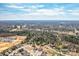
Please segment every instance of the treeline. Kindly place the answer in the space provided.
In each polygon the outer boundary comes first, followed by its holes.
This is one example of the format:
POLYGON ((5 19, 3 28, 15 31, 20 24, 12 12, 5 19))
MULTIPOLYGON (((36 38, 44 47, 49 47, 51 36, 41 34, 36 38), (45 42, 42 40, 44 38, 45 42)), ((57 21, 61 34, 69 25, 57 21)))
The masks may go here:
POLYGON ((8 30, 2 29, 0 29, 0 34, 4 34, 2 33, 7 34, 5 33, 9 34, 7 33, 18 35, 25 35, 29 33, 29 31, 28 30, 22 31, 14 31, 12 32, 8 30))
POLYGON ((56 37, 52 32, 47 32, 43 31, 45 32, 37 31, 32 31, 26 30, 24 31, 16 31, 12 32, 8 31, 9 32, 5 31, 4 33, 12 33, 14 35, 19 35, 23 36, 21 35, 27 36, 27 39, 26 40, 28 44, 34 44, 41 45, 50 44, 54 44, 55 43, 57 38, 56 37))
POLYGON ((9 31, 8 30, 0 29, 0 33, 9 33, 9 31))
POLYGON ((74 44, 79 44, 79 36, 69 35, 67 35, 63 37, 63 40, 65 40, 69 42, 76 43, 74 44))
POLYGON ((56 39, 55 35, 52 34, 54 33, 44 32, 31 32, 28 34, 28 38, 27 43, 30 44, 36 45, 34 44, 38 45, 42 45, 51 44, 55 43, 56 39))

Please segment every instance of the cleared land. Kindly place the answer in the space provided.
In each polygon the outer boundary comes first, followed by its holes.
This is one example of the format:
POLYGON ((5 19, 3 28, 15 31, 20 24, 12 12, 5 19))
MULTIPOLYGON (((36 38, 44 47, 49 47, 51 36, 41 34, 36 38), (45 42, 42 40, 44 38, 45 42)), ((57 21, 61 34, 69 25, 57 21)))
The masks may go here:
POLYGON ((0 52, 1 52, 11 47, 21 43, 26 37, 27 36, 11 36, 9 37, 13 37, 17 39, 13 40, 13 42, 0 42, 0 52))

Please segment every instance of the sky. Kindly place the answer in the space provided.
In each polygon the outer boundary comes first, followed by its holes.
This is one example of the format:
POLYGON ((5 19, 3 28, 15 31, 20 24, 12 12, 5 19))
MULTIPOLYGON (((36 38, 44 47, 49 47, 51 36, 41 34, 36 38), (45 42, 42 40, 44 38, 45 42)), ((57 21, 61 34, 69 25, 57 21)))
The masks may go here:
POLYGON ((0 3, 0 20, 79 20, 79 3, 0 3))

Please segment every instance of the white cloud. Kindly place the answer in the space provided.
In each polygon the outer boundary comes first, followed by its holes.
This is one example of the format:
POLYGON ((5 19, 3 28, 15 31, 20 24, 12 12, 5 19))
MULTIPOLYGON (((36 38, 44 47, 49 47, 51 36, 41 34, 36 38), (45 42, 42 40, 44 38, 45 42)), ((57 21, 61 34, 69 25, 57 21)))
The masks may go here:
POLYGON ((40 19, 46 19, 44 20, 49 19, 79 19, 79 10, 65 10, 64 7, 59 8, 47 9, 38 9, 38 7, 42 7, 45 5, 36 5, 38 6, 32 5, 32 6, 28 8, 24 8, 24 6, 23 6, 9 5, 11 6, 7 6, 11 8, 16 8, 23 11, 26 13, 21 14, 9 14, 5 15, 7 14, 3 15, 0 15, 0 19, 20 19, 18 20, 22 19, 20 20, 24 19, 22 20, 27 19, 27 20, 30 19, 35 19, 33 20, 37 19, 35 20, 40 19), (29 12, 30 13, 27 13, 25 12, 29 12))
POLYGON ((52 15, 54 16, 50 15, 52 16, 48 15, 34 15, 22 14, 2 14, 4 15, 0 15, 0 20, 57 20, 55 19, 60 20, 66 19, 65 20, 71 19, 69 20, 79 19, 79 17, 71 16, 73 17, 69 16, 65 16, 57 15, 58 16, 52 15))
POLYGON ((44 7, 44 5, 33 5, 31 6, 28 7, 28 5, 26 8, 22 8, 19 10, 31 12, 34 12, 40 9, 37 8, 44 7))
POLYGON ((79 16, 79 10, 68 10, 68 14, 71 15, 75 16, 79 16))
POLYGON ((78 16, 79 16, 79 13, 75 12, 73 12, 69 14, 73 15, 78 16))
POLYGON ((29 12, 28 15, 48 15, 52 16, 63 15, 65 14, 64 7, 51 9, 37 9, 40 7, 44 7, 44 5, 33 5, 28 8, 23 8, 26 6, 21 6, 13 5, 9 5, 6 7, 15 8, 21 10, 26 13, 27 12, 29 12))
POLYGON ((23 8, 25 9, 19 9, 25 12, 28 11, 26 12, 31 12, 33 10, 31 9, 23 8))
POLYGON ((40 8, 45 6, 43 5, 33 5, 29 7, 33 8, 40 8))
POLYGON ((20 6, 14 5, 9 5, 6 7, 15 8, 24 8, 24 6, 20 6))
POLYGON ((60 15, 64 15, 65 13, 64 9, 54 8, 56 9, 34 9, 36 10, 31 13, 28 14, 30 15, 46 15, 53 16, 60 15))
POLYGON ((0 19, 28 19, 26 20, 31 19, 35 19, 33 20, 37 19, 35 20, 40 19, 63 19, 65 17, 63 16, 65 13, 64 9, 59 8, 61 9, 57 8, 51 9, 37 9, 39 8, 35 9, 29 9, 31 8, 26 9, 28 8, 23 9, 25 8, 19 10, 27 11, 31 12, 29 13, 25 14, 27 13, 21 14, 7 14, 7 16, 5 15, 0 15, 0 19))

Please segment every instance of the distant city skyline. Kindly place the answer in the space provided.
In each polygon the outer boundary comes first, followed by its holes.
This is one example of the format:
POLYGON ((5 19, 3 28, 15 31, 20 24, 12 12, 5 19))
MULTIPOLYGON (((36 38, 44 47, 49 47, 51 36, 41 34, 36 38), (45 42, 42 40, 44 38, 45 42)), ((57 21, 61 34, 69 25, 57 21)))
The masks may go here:
POLYGON ((0 20, 79 20, 79 3, 0 3, 0 20))

